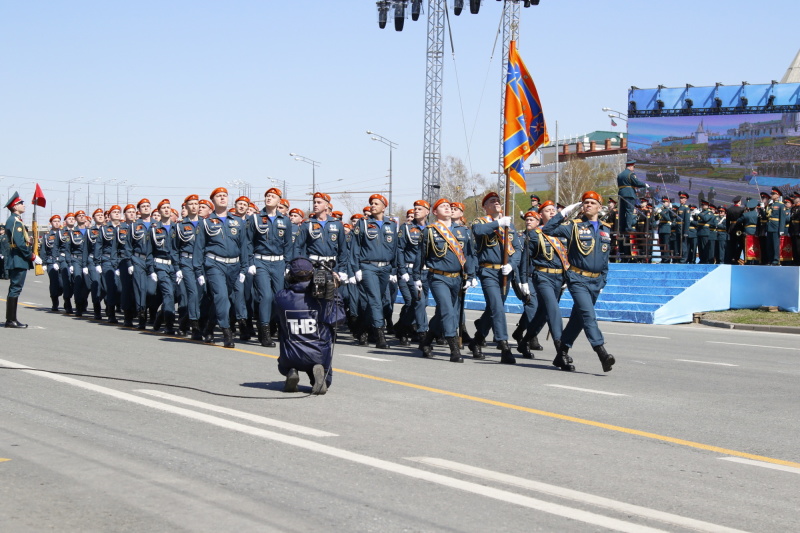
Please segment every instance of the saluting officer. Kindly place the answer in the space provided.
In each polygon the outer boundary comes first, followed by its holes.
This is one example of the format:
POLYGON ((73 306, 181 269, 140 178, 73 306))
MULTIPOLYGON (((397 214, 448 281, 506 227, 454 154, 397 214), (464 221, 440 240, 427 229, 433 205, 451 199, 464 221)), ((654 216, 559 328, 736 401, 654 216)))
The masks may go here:
MULTIPOLYGON (((434 203, 433 210, 436 221, 425 228, 422 234, 422 240, 413 271, 413 277, 417 293, 423 293, 423 276, 427 277, 436 305, 436 311, 427 331, 419 347, 426 359, 432 357, 431 344, 437 333, 443 334, 450 349, 450 362, 463 362, 456 338, 458 328, 461 300, 460 295, 461 289, 478 286, 475 277, 473 239, 469 230, 464 226, 456 226, 452 224, 450 202, 442 197, 434 203)), ((481 359, 485 357, 481 354, 473 357, 481 359)))
POLYGON ((376 347, 380 349, 388 347, 385 336, 383 305, 384 297, 390 282, 397 283, 397 223, 384 217, 388 202, 384 195, 374 194, 369 197, 371 217, 360 220, 353 231, 354 236, 351 242, 353 267, 356 279, 363 289, 366 300, 368 316, 362 318, 370 324, 376 336, 376 347))
POLYGON ((51 217, 49 221, 51 228, 43 237, 41 247, 43 262, 47 270, 49 282, 49 291, 52 304, 51 311, 56 312, 59 307, 59 298, 63 293, 60 272, 62 258, 60 248, 60 231, 62 223, 61 217, 56 214, 51 217))
POLYGON ((556 343, 557 355, 553 364, 563 370, 574 371, 573 361, 568 353, 582 329, 599 358, 605 372, 611 371, 616 359, 606 351, 603 335, 598 327, 594 306, 600 293, 607 281, 608 261, 611 239, 611 228, 598 220, 602 197, 594 191, 587 191, 582 195, 581 202, 572 205, 552 218, 543 229, 544 234, 567 239, 568 259, 570 265, 567 275, 567 284, 574 302, 572 313, 562 335, 561 342, 556 343), (569 215, 582 205, 582 215, 581 219, 569 220, 569 215))
POLYGON ((5 206, 11 213, 5 224, 5 230, 8 235, 9 249, 8 255, 4 257, 5 261, 5 267, 9 274, 9 288, 7 296, 5 328, 27 328, 27 324, 20 323, 17 319, 17 312, 18 300, 25 282, 27 271, 32 268, 34 264, 42 265, 42 259, 33 253, 33 242, 22 220, 21 214, 25 212, 25 204, 16 191, 5 206))
POLYGON ((273 187, 266 191, 264 197, 265 207, 248 218, 246 243, 247 249, 248 273, 254 276, 255 299, 258 304, 258 334, 261 345, 265 347, 275 347, 276 343, 271 339, 270 324, 272 319, 275 295, 284 288, 284 273, 287 265, 294 257, 294 246, 292 234, 292 223, 289 216, 281 214, 277 209, 282 196, 282 190, 273 187))
POLYGON ((222 330, 224 339, 223 346, 229 348, 235 347, 229 316, 231 303, 230 297, 234 292, 235 283, 243 284, 245 278, 246 248, 244 244, 246 237, 243 224, 237 217, 230 217, 227 211, 228 193, 227 188, 219 187, 210 194, 215 210, 198 225, 192 262, 198 283, 201 287, 208 282, 207 290, 211 301, 211 313, 206 330, 205 342, 213 343, 213 329, 215 320, 222 330))

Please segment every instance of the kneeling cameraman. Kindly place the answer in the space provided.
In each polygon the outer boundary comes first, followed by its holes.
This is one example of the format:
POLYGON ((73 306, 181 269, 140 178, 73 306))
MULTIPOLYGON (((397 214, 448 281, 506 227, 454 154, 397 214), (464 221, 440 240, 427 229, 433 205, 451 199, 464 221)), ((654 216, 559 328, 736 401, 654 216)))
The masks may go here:
POLYGON ((306 258, 296 258, 289 263, 286 277, 288 288, 278 292, 275 297, 280 330, 280 355, 278 359, 278 371, 286 377, 284 392, 297 392, 300 371, 309 374, 312 386, 312 394, 325 394, 332 381, 332 357, 336 334, 335 327, 345 320, 344 308, 336 287, 335 275, 323 265, 316 267, 306 258))

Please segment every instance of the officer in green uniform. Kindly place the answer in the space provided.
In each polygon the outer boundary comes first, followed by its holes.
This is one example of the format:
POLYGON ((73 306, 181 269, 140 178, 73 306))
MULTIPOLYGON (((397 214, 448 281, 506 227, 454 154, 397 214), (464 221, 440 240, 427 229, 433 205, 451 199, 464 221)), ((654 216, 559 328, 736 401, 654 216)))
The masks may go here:
POLYGON ((780 265, 780 236, 784 235, 786 222, 783 206, 780 200, 782 193, 777 187, 772 187, 771 194, 772 201, 765 208, 763 212, 763 221, 766 227, 766 248, 761 250, 765 257, 765 264, 780 265))
POLYGON ((5 230, 8 236, 10 250, 5 259, 10 282, 7 299, 5 328, 27 328, 27 324, 20 323, 17 319, 17 311, 18 299, 24 285, 26 275, 28 270, 32 268, 34 264, 42 264, 42 259, 34 254, 32 248, 32 240, 22 220, 21 214, 25 212, 25 206, 17 191, 8 201, 5 207, 11 211, 10 215, 5 224, 5 230))
POLYGON ((636 160, 627 160, 625 169, 617 176, 617 184, 619 189, 618 194, 620 201, 619 209, 620 233, 626 233, 632 230, 629 219, 635 207, 637 198, 636 188, 649 188, 649 185, 639 181, 634 172, 636 160))

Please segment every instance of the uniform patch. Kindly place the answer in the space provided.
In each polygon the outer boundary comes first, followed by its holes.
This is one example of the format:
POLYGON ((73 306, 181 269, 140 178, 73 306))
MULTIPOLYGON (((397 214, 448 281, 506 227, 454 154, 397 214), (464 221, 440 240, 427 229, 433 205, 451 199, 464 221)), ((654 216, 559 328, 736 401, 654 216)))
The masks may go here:
POLYGON ((282 229, 279 229, 278 231, 278 235, 279 237, 283 237, 285 233, 286 232, 282 229))
POLYGON ((391 243, 393 239, 392 235, 387 235, 386 237, 386 241, 387 243, 391 243))
POLYGON ((191 231, 193 228, 193 226, 191 225, 185 225, 184 227, 184 231, 191 231))
POLYGON ((604 253, 608 251, 609 247, 609 245, 605 243, 601 245, 601 251, 604 253))
POLYGON ((236 228, 231 228, 231 235, 237 235, 238 231, 236 228))
POLYGON ((331 233, 330 236, 332 242, 335 242, 337 240, 338 234, 334 233, 331 233))

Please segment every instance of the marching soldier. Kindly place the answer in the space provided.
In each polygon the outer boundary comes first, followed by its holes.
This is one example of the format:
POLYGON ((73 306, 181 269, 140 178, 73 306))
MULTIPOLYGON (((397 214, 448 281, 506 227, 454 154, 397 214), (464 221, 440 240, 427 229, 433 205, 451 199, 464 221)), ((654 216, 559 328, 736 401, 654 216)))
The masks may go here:
POLYGON ((85 222, 85 213, 79 210, 74 214, 75 225, 68 230, 68 241, 65 249, 68 274, 70 276, 72 291, 75 298, 75 316, 82 317, 87 308, 89 288, 84 275, 88 275, 88 267, 86 262, 88 258, 88 248, 86 244, 86 229, 82 227, 85 222))
POLYGON ((453 225, 451 219, 451 206, 448 200, 441 198, 434 203, 433 210, 436 221, 425 228, 422 234, 422 241, 414 264, 413 277, 417 292, 422 295, 423 287, 423 276, 427 277, 436 305, 436 311, 427 331, 419 347, 426 359, 432 357, 431 344, 437 331, 443 333, 450 350, 450 362, 463 362, 456 339, 460 310, 460 292, 463 288, 477 286, 474 269, 472 236, 466 227, 453 225))
POLYGON ((425 229, 430 209, 429 203, 424 200, 417 200, 407 214, 411 217, 411 221, 404 224, 398 229, 398 253, 401 257, 398 261, 398 268, 400 289, 404 299, 404 303, 395 329, 401 345, 408 347, 415 332, 421 335, 425 334, 428 328, 427 317, 425 310, 427 302, 427 280, 423 280, 423 289, 421 293, 417 291, 412 279, 414 262, 419 251, 422 233, 425 229))
POLYGON ((314 192, 313 199, 314 218, 304 222, 300 227, 298 236, 295 242, 295 257, 307 257, 312 262, 326 263, 337 274, 342 282, 348 278, 348 267, 347 250, 344 240, 344 229, 342 223, 329 218, 330 195, 320 192, 314 192))
MULTIPOLYGON (((145 330, 148 320, 148 305, 155 294, 155 282, 151 274, 155 272, 148 270, 148 257, 151 253, 150 236, 150 227, 152 223, 152 209, 149 199, 143 198, 136 205, 139 216, 131 225, 129 232, 129 237, 126 244, 126 256, 130 258, 130 264, 128 271, 132 278, 136 311, 139 319, 138 329, 145 330)), ((154 321, 156 317, 149 317, 154 321)))
POLYGON ((108 322, 112 324, 117 324, 116 309, 119 299, 119 294, 121 289, 120 254, 120 249, 124 248, 126 238, 119 233, 122 214, 121 206, 113 205, 109 210, 109 221, 100 227, 100 234, 96 240, 94 256, 95 260, 95 269, 100 275, 104 289, 105 305, 108 322))
POLYGON ((25 204, 16 191, 5 206, 10 211, 10 215, 5 224, 5 231, 8 235, 9 249, 8 255, 4 255, 5 267, 9 274, 9 287, 6 304, 6 317, 5 328, 27 328, 27 324, 20 323, 17 319, 17 312, 18 300, 25 282, 27 271, 35 265, 42 265, 42 259, 33 253, 33 243, 27 229, 23 223, 21 215, 25 212, 25 204))
POLYGON ((47 270, 49 282, 49 291, 52 304, 51 311, 56 312, 59 307, 59 298, 63 293, 61 278, 59 271, 62 265, 60 263, 62 259, 60 248, 61 240, 60 231, 62 223, 60 215, 53 215, 49 220, 51 228, 43 237, 41 246, 43 262, 47 270))
POLYGON ((89 286, 93 307, 93 318, 96 320, 102 320, 101 307, 101 301, 104 296, 101 276, 102 270, 101 261, 96 256, 97 249, 101 238, 101 228, 105 220, 103 210, 99 208, 94 211, 91 220, 86 232, 86 242, 88 250, 88 255, 87 262, 89 286))
POLYGON ((556 344, 557 354, 553 364, 563 370, 574 371, 575 368, 568 353, 582 329, 601 362, 604 372, 611 371, 616 359, 606 351, 603 336, 597 324, 594 306, 607 280, 608 266, 611 238, 610 228, 598 220, 602 197, 594 191, 587 191, 582 196, 582 203, 574 204, 552 218, 543 229, 543 233, 555 237, 567 239, 569 269, 567 273, 567 284, 574 301, 573 309, 568 323, 563 332, 561 341, 556 344), (582 205, 581 219, 569 220, 569 214, 582 205))
MULTIPOLYGON (((161 220, 150 223, 149 234, 151 252, 147 258, 147 269, 150 273, 149 277, 156 282, 157 300, 161 301, 165 335, 175 335, 175 284, 182 283, 183 273, 179 266, 175 240, 174 229, 170 223, 171 206, 169 199, 164 199, 159 202, 157 209, 161 214, 161 220)), ((154 324, 154 330, 158 330, 159 324, 154 324)))
POLYGON ((197 284, 197 278, 194 274, 192 262, 193 258, 195 237, 200 219, 199 215, 200 203, 198 195, 192 194, 185 198, 184 205, 186 215, 175 227, 175 242, 179 268, 182 273, 181 294, 181 305, 179 309, 179 328, 183 335, 191 330, 191 340, 202 340, 199 323, 200 317, 200 303, 202 291, 197 284))

